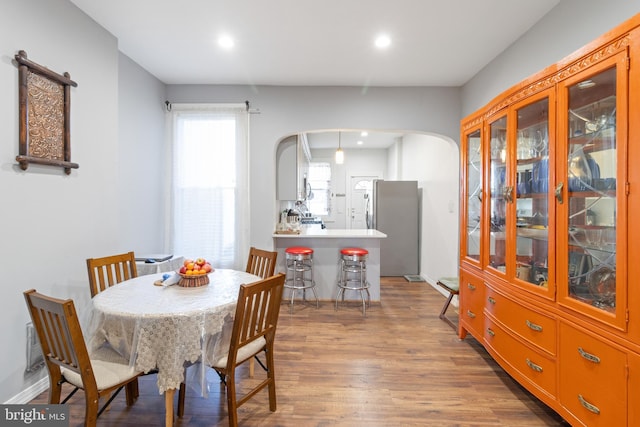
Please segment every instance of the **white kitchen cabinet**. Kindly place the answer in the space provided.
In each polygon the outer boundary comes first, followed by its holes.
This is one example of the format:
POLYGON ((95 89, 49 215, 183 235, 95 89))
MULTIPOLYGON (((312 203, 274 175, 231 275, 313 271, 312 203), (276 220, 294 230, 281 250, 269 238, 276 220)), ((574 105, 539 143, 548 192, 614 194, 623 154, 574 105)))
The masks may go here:
POLYGON ((277 191, 276 196, 278 200, 292 201, 301 200, 305 200, 308 193, 308 188, 307 179, 309 168, 309 160, 308 149, 305 149, 306 139, 303 135, 294 135, 280 142, 278 146, 276 155, 277 173, 277 191))
POLYGON ((292 136, 278 143, 276 156, 277 172, 277 189, 276 196, 278 200, 297 200, 297 136, 292 136))

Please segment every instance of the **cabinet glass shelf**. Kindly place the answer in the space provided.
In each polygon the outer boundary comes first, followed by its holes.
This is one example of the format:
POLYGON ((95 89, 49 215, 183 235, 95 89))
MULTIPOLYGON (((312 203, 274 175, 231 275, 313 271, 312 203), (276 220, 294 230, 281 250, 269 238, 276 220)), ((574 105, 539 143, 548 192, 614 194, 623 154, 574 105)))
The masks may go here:
POLYGON ((588 304, 607 312, 615 312, 616 302, 616 226, 617 174, 616 121, 617 102, 616 91, 617 69, 613 67, 568 87, 569 100, 567 117, 568 135, 567 183, 568 187, 568 219, 569 297, 588 304))

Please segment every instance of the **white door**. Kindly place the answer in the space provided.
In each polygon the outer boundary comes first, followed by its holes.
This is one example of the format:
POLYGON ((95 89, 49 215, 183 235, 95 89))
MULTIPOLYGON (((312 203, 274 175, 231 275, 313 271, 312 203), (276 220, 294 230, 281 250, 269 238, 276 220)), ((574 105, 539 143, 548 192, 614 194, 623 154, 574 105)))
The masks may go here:
POLYGON ((348 223, 350 229, 367 229, 367 216, 370 211, 371 206, 372 188, 373 180, 379 178, 376 176, 352 176, 350 186, 351 192, 349 212, 348 210, 349 219, 348 223))

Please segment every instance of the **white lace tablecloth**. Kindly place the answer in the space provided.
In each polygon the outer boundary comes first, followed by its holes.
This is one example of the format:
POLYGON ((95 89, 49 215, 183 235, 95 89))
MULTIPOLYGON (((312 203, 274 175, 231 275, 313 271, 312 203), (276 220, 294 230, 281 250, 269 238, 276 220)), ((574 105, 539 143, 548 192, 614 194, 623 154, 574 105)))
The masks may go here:
POLYGON ((108 288, 95 296, 92 300, 93 307, 88 336, 90 351, 95 351, 104 345, 109 345, 129 361, 137 370, 145 372, 158 368, 158 387, 161 394, 168 389, 177 389, 184 378, 185 365, 205 359, 203 350, 219 336, 226 317, 234 315, 240 284, 256 282, 260 277, 241 271, 218 269, 209 274, 210 284, 201 287, 187 288, 176 285, 164 287, 154 285, 154 281, 161 279, 162 273, 137 277, 108 288))

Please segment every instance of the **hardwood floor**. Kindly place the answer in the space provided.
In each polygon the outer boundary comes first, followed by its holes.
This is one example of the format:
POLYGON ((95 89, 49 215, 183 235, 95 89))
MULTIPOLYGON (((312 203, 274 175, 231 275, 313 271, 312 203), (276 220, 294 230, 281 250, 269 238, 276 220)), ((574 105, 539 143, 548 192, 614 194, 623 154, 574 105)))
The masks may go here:
MULTIPOLYGON (((382 278, 381 283, 381 303, 372 305, 363 318, 360 305, 348 303, 335 312, 333 302, 323 301, 320 308, 296 301, 293 314, 289 314, 288 304, 283 302, 275 346, 278 411, 269 412, 267 392, 261 392, 239 409, 239 422, 241 426, 471 426, 567 426, 560 417, 510 378, 472 337, 460 341, 452 328, 437 317, 446 298, 426 283, 407 282, 402 278, 382 278)), ((134 406, 126 408, 123 393, 116 398, 111 408, 98 418, 98 426, 162 426, 164 421, 164 402, 155 385, 155 375, 140 378, 140 396, 134 406)), ((175 426, 228 426, 225 394, 215 373, 209 369, 207 379, 210 391, 207 399, 190 387, 187 393, 184 417, 176 420, 175 426)), ((80 392, 70 402, 71 427, 83 424, 83 397, 80 392)), ((238 384, 259 380, 263 370, 256 364, 256 377, 247 379, 244 370, 238 384)), ((46 391, 31 403, 47 403, 46 391)), ((451 306, 448 314, 455 316, 455 308, 451 306)))

